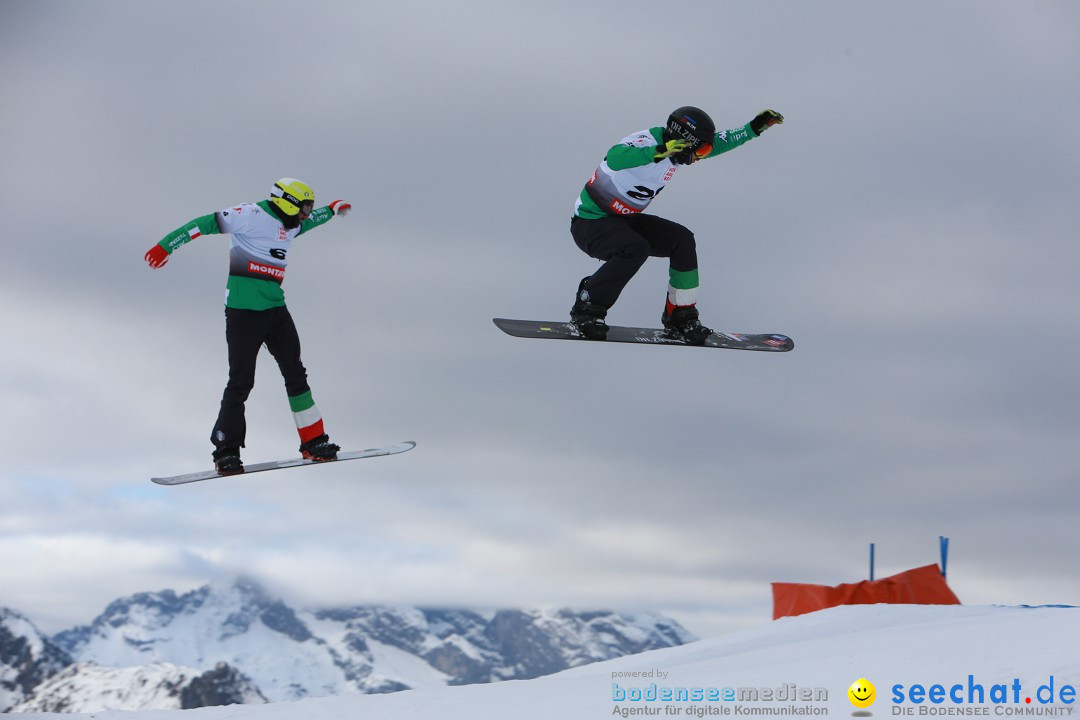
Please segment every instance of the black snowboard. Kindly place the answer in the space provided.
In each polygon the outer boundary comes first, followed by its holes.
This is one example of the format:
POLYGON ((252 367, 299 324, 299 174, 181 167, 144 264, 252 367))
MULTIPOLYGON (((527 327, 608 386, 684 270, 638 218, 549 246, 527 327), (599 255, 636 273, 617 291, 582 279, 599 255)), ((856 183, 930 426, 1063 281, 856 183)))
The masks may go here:
MULTIPOLYGON (((610 326, 606 340, 593 342, 607 342, 678 346, 719 348, 773 352, 785 352, 794 349, 794 342, 790 337, 780 334, 754 334, 714 331, 701 346, 693 346, 681 339, 669 336, 664 329, 610 326)), ((517 337, 578 340, 585 340, 573 325, 567 322, 549 322, 495 318, 494 323, 507 334, 517 337)))

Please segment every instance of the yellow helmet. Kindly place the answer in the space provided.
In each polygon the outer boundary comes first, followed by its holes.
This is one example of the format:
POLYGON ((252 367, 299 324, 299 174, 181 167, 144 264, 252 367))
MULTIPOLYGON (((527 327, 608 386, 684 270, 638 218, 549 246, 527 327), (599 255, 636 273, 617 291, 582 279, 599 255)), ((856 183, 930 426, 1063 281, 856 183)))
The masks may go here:
POLYGON ((292 216, 299 214, 302 204, 309 203, 313 206, 315 197, 312 189, 302 181, 292 178, 282 178, 275 183, 271 191, 270 201, 280 209, 285 215, 292 216))

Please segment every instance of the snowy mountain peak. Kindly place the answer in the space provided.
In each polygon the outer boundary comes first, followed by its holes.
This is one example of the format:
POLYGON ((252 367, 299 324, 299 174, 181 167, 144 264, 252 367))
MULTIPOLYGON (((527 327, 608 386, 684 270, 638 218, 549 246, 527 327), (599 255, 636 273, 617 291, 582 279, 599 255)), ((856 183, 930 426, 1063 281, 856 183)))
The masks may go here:
POLYGON ((563 610, 505 610, 484 613, 452 609, 372 606, 295 610, 253 581, 241 578, 209 585, 178 595, 171 590, 138 594, 112 602, 90 625, 59 633, 54 641, 76 660, 114 669, 163 663, 205 672, 223 662, 245 675, 271 701, 354 693, 383 693, 418 687, 463 684, 530 678, 592 662, 691 641, 695 638, 673 621, 651 615, 563 610))
POLYGON ((31 621, 20 613, 6 608, 0 608, 0 713, 26 699, 36 686, 72 663, 72 659, 59 647, 40 633, 31 621))
MULTIPOLYGON (((140 658, 130 653, 140 653, 143 661, 160 661, 165 659, 155 650, 159 640, 181 629, 196 633, 201 639, 223 642, 234 636, 243 636, 260 626, 301 643, 311 638, 310 632, 298 621, 294 612, 281 602, 270 597, 263 588, 251 580, 240 578, 201 587, 179 596, 172 590, 139 593, 110 603, 102 614, 88 627, 81 627, 58 634, 55 641, 76 656, 82 656, 86 648, 94 647, 90 653, 95 661, 106 664, 119 660, 127 664, 139 664, 140 658), (117 646, 108 650, 104 647, 111 644, 117 646)), ((186 659, 201 667, 205 664, 197 651, 186 659)))

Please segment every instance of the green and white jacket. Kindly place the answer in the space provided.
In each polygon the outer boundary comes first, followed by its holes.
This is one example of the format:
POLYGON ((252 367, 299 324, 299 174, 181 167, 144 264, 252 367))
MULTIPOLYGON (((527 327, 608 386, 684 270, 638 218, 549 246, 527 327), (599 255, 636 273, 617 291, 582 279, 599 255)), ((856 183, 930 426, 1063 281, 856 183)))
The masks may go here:
POLYGON ((302 234, 329 221, 335 214, 328 206, 315 209, 309 218, 293 229, 287 229, 270 208, 269 200, 255 203, 246 203, 194 219, 161 240, 158 244, 170 254, 181 246, 202 235, 225 233, 231 234, 229 274, 226 293, 226 307, 239 309, 262 310, 283 306, 285 302, 282 286, 292 240, 302 234))
MULTIPOLYGON (((655 161, 656 148, 663 142, 663 127, 655 127, 628 136, 611 148, 580 194, 575 205, 575 216, 587 219, 600 219, 606 217, 641 213, 674 176, 680 167, 668 158, 655 161)), ((715 133, 712 152, 703 159, 711 158, 740 146, 756 136, 748 124, 742 127, 715 133)))

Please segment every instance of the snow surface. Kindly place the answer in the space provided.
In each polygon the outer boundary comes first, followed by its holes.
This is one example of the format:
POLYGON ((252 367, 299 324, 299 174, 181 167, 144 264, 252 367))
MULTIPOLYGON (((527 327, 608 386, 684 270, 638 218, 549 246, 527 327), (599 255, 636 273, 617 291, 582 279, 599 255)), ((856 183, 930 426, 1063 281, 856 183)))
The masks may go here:
POLYGON ((99 720, 336 720, 343 718, 379 718, 441 720, 549 719, 586 720, 619 717, 658 717, 777 716, 769 711, 799 709, 818 717, 944 717, 965 714, 994 718, 1077 715, 1075 690, 1080 683, 1080 608, 1040 607, 871 605, 842 607, 773 622, 761 627, 717 638, 587 665, 533 680, 451 687, 427 687, 385 695, 355 695, 259 705, 231 706, 182 711, 116 711, 82 714, 34 714, 34 720, 88 718, 99 720), (827 699, 815 702, 759 701, 614 701, 612 683, 647 691, 654 682, 658 688, 763 688, 827 693, 827 699), (956 686, 961 702, 913 702, 906 696, 913 685, 942 685, 946 693, 956 686), (877 687, 877 700, 866 710, 857 710, 847 698, 847 687, 864 677, 877 687), (969 702, 969 684, 983 688, 983 702, 969 702), (991 702, 996 685, 1007 689, 1007 702, 991 702), (903 702, 893 702, 894 687, 902 686, 903 702), (1052 685, 1053 702, 1043 703, 1052 685), (634 678, 627 673, 652 673, 634 678))

